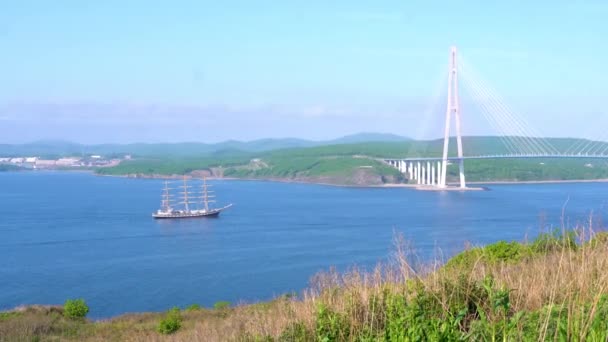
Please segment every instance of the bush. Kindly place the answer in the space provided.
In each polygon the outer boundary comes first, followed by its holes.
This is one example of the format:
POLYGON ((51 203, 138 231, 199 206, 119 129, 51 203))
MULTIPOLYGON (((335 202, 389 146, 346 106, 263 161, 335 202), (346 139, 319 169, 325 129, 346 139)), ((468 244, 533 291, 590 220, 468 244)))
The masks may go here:
POLYGON ((484 248, 484 257, 491 263, 500 262, 513 263, 521 261, 521 259, 529 255, 530 254, 529 247, 523 244, 516 242, 510 242, 501 241, 489 245, 484 248))
POLYGON ((6 312, 0 312, 0 321, 5 320, 7 320, 11 318, 21 316, 22 314, 21 312, 13 311, 10 311, 6 312))
POLYGON ((163 334, 170 334, 180 329, 182 319, 180 313, 179 308, 175 307, 168 311, 164 319, 161 320, 157 328, 157 331, 163 334))
POLYGON ((345 341, 349 339, 350 328, 347 320, 345 316, 332 310, 323 304, 322 304, 317 307, 316 324, 316 340, 321 341, 345 341))
POLYGON ((536 253, 545 253, 564 250, 577 250, 578 247, 576 239, 576 235, 574 231, 566 231, 562 233, 559 229, 555 229, 552 233, 542 233, 536 238, 532 244, 532 251, 536 253))
POLYGON ((214 309, 221 310, 226 309, 230 307, 230 302, 226 301, 219 301, 214 304, 214 309))
POLYGON ((608 246, 608 231, 602 231, 604 232, 599 232, 595 234, 591 240, 589 241, 589 245, 593 248, 595 248, 599 246, 608 246))
POLYGON ((477 247, 460 253, 449 260, 446 266, 451 267, 471 268, 476 262, 482 262, 490 264, 503 263, 516 263, 532 254, 529 246, 516 242, 499 241, 493 244, 490 244, 484 247, 477 247))
POLYGON ((448 268, 461 268, 468 269, 472 267, 475 263, 482 260, 482 247, 476 247, 471 249, 461 252, 449 259, 445 266, 448 268))
POLYGON ((197 304, 195 303, 190 305, 184 310, 189 311, 193 311, 200 310, 201 308, 199 304, 197 304))
POLYGON ((89 308, 83 299, 68 299, 64 304, 64 310, 63 312, 65 317, 72 318, 82 318, 86 317, 87 313, 89 312, 89 308))

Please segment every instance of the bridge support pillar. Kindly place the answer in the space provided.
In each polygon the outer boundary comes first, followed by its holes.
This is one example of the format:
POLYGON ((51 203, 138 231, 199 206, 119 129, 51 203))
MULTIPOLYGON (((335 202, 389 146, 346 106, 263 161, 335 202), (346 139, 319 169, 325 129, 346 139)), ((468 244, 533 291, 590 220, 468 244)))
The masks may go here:
POLYGON ((411 161, 408 166, 409 177, 410 181, 413 177, 413 164, 411 161))
POLYGON ((420 183, 423 185, 426 185, 426 170, 423 165, 420 179, 420 183))
POLYGON ((465 178, 464 171, 464 160, 462 159, 460 159, 459 164, 459 169, 460 183, 460 187, 462 188, 466 188, 465 178))
POLYGON ((447 169, 447 161, 445 160, 441 162, 440 173, 439 183, 439 187, 446 187, 447 169))
POLYGON ((419 162, 417 162, 417 166, 416 167, 417 173, 416 177, 418 182, 417 184, 421 184, 421 163, 419 162))
POLYGON ((439 161, 438 160, 436 170, 437 174, 436 175, 437 179, 437 183, 436 183, 438 187, 441 187, 441 168, 441 162, 439 161))
POLYGON ((432 185, 431 182, 431 169, 430 162, 427 162, 426 165, 426 184, 428 185, 432 185))
POLYGON ((435 183, 435 167, 433 164, 431 167, 431 173, 430 171, 431 177, 431 183, 429 183, 433 186, 437 185, 435 183))

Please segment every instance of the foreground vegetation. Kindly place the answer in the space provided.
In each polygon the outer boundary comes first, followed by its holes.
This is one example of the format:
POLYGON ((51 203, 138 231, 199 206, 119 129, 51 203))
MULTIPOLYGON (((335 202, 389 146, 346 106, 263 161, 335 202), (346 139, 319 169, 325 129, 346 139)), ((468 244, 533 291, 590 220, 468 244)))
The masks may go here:
POLYGON ((398 241, 394 259, 390 263, 377 266, 371 273, 355 269, 343 274, 331 271, 314 276, 310 287, 300 296, 283 296, 269 302, 231 307, 225 302, 219 303, 212 309, 203 309, 196 304, 184 309, 175 308, 165 313, 128 314, 108 320, 92 322, 82 318, 89 310, 81 300, 67 301, 65 307, 27 307, 0 314, 0 341, 40 341, 51 340, 98 341, 323 341, 607 341, 608 334, 608 233, 592 234, 588 231, 576 230, 541 235, 531 243, 503 242, 470 249, 450 259, 446 264, 418 265, 412 262, 404 243, 398 241))

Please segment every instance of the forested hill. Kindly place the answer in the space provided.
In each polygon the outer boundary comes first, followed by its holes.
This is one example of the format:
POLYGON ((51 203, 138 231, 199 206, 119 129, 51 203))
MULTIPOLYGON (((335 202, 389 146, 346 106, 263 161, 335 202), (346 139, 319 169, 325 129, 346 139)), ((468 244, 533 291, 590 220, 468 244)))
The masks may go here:
MULTIPOLYGON (((115 175, 158 176, 187 174, 198 171, 211 176, 224 177, 270 179, 351 185, 380 185, 390 183, 401 183, 406 181, 401 173, 378 160, 382 158, 398 158, 422 156, 429 157, 437 157, 441 155, 443 144, 441 139, 427 141, 392 141, 337 144, 300 148, 292 148, 257 152, 233 150, 223 150, 212 153, 189 156, 170 155, 138 158, 131 161, 126 161, 115 167, 97 170, 100 174, 115 175)), ((468 179, 472 181, 517 181, 597 179, 608 178, 608 163, 603 160, 591 160, 579 159, 573 160, 537 159, 525 160, 508 159, 504 160, 468 160, 465 167, 468 179)), ((498 137, 464 137, 465 155, 480 155, 503 154, 510 152, 498 137)), ((560 151, 565 151, 574 144, 587 142, 574 139, 546 139, 550 144, 560 151)), ((448 177, 454 180, 458 172, 451 166, 448 170, 448 177)), ((456 144, 453 140, 450 145, 452 155, 456 153, 456 144)))
POLYGON ((328 145, 367 142, 398 142, 410 140, 408 138, 392 134, 374 133, 359 133, 331 140, 317 141, 292 138, 270 139, 262 139, 250 141, 242 141, 232 140, 216 143, 186 142, 180 143, 144 143, 122 144, 107 144, 87 145, 63 141, 41 141, 24 144, 0 144, 0 157, 33 156, 53 157, 86 155, 95 154, 108 156, 130 154, 141 157, 160 156, 194 156, 207 155, 223 151, 258 152, 290 148, 299 148, 328 145))

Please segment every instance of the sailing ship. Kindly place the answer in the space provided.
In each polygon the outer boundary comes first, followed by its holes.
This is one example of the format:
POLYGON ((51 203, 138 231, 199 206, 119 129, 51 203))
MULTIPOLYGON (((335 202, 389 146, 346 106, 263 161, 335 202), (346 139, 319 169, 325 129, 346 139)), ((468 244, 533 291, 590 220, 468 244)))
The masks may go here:
POLYGON ((205 178, 203 178, 200 196, 194 196, 188 189, 192 187, 188 185, 186 176, 183 177, 183 185, 179 186, 182 191, 178 192, 181 194, 179 202, 175 203, 173 199, 174 196, 170 193, 169 182, 166 180, 161 197, 161 207, 151 215, 156 219, 168 219, 187 218, 210 217, 216 217, 224 210, 232 206, 232 204, 219 208, 214 208, 210 207, 209 203, 215 203, 213 192, 208 189, 212 185, 208 185, 205 178), (177 209, 173 208, 173 204, 181 204, 183 208, 177 209))

